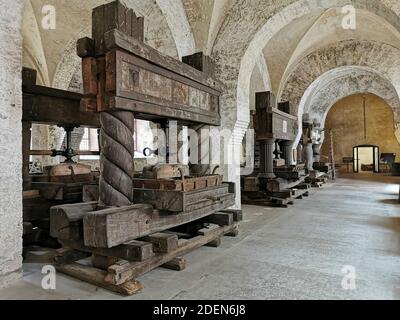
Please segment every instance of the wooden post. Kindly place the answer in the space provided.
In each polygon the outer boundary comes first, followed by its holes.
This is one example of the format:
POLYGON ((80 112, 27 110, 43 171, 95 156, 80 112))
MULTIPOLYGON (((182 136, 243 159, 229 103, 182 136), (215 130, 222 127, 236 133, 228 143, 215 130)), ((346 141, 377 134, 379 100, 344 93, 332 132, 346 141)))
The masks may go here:
POLYGON ((24 191, 32 189, 31 188, 32 184, 32 180, 29 173, 30 154, 31 142, 31 131, 32 123, 27 121, 22 121, 22 142, 23 164, 23 189, 24 191))
POLYGON ((330 159, 332 167, 332 179, 335 180, 336 178, 336 172, 335 165, 334 152, 333 135, 333 130, 331 129, 329 130, 330 140, 330 159))
POLYGON ((133 188, 134 166, 134 113, 127 111, 117 111, 113 112, 102 112, 100 120, 101 122, 101 131, 100 135, 101 153, 100 161, 101 171, 101 176, 99 184, 99 200, 101 205, 110 206, 127 206, 133 204, 133 188))
POLYGON ((112 61, 107 56, 104 60, 104 56, 107 52, 104 43, 104 36, 108 31, 116 29, 128 36, 143 42, 144 29, 143 18, 136 16, 132 9, 126 8, 121 1, 115 1, 93 9, 93 30, 94 44, 84 39, 78 45, 78 53, 88 64, 86 75, 93 73, 94 69, 98 74, 98 88, 89 86, 85 93, 89 95, 97 94, 97 111, 102 112, 100 118, 101 123, 100 142, 101 158, 100 156, 101 174, 99 186, 99 201, 101 205, 110 206, 127 206, 133 203, 134 149, 134 137, 135 121, 134 114, 129 111, 104 111, 106 96, 114 91, 117 84, 112 81, 110 75, 114 73, 112 61), (84 57, 88 55, 96 55, 99 64, 95 65, 90 57, 84 57))
POLYGON ((283 159, 285 159, 285 163, 287 167, 288 166, 292 165, 293 160, 292 159, 293 152, 292 150, 293 142, 291 141, 283 141, 281 145, 282 145, 282 149, 283 159))
POLYGON ((272 179, 276 177, 274 173, 273 167, 273 163, 275 140, 273 139, 270 139, 266 140, 260 141, 260 172, 259 176, 263 178, 265 178, 272 179))

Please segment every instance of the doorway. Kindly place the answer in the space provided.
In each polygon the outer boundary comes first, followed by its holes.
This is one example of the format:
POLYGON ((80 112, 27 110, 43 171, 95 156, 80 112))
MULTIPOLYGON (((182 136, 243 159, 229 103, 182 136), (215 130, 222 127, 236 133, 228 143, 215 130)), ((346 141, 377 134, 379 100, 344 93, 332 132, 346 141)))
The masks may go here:
POLYGON ((353 148, 353 154, 354 158, 353 169, 355 173, 370 172, 379 173, 379 147, 371 145, 361 145, 353 148))

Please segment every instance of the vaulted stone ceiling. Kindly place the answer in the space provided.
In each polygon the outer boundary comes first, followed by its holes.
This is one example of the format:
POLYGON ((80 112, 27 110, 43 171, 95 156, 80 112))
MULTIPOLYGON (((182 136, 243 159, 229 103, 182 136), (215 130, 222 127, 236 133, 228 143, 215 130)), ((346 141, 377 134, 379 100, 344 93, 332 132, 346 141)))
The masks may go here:
MULTIPOLYGON (((272 90, 279 100, 290 100, 294 114, 298 114, 301 120, 302 112, 314 110, 319 103, 324 108, 329 108, 332 102, 322 103, 321 93, 333 96, 339 92, 385 91, 380 95, 390 102, 395 113, 398 109, 400 88, 400 0, 281 0, 277 1, 255 0, 124 0, 126 4, 146 18, 145 42, 164 53, 178 58, 201 50, 215 59, 217 70, 216 76, 226 85, 226 90, 221 99, 221 113, 223 126, 234 130, 230 147, 233 155, 239 157, 240 152, 232 150, 240 147, 245 132, 250 122, 250 109, 254 104, 254 91, 272 90), (342 26, 343 15, 342 8, 351 4, 356 10, 357 25, 355 30, 345 30, 342 26)), ((92 8, 111 0, 26 0, 23 28, 24 38, 24 65, 38 69, 41 83, 65 89, 70 87, 71 79, 79 83, 80 62, 75 53, 75 42, 80 37, 90 35, 91 15, 92 8), (57 30, 44 30, 40 27, 41 9, 44 4, 55 5, 57 12, 57 30)), ((237 167, 229 165, 225 170, 228 181, 236 181, 238 176, 237 167)), ((326 111, 320 110, 313 115, 319 115, 321 122, 326 111)), ((400 122, 396 133, 400 137, 400 122)))

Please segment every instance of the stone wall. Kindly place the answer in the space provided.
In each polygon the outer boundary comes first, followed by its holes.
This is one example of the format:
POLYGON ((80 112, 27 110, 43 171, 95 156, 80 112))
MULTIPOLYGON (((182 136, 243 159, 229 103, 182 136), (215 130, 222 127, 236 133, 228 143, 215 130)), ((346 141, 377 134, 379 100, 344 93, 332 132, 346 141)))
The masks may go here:
POLYGON ((23 0, 10 1, 0 0, 0 6, 2 10, 0 21, 0 145, 0 247, 0 287, 8 286, 20 277, 22 264, 22 143, 21 127, 22 109, 21 76, 22 62, 22 38, 20 28, 23 0))
MULTIPOLYGON (((335 159, 338 164, 342 163, 343 157, 352 157, 353 149, 354 146, 367 144, 380 146, 380 153, 397 153, 397 161, 400 161, 400 146, 394 134, 394 127, 393 112, 389 105, 382 99, 374 95, 370 94, 366 94, 366 117, 367 139, 364 138, 364 125, 363 94, 356 94, 341 100, 334 105, 327 116, 325 127, 327 130, 333 128, 334 130, 334 145, 335 159)), ((326 139, 322 147, 321 154, 325 156, 329 156, 329 139, 326 139)))

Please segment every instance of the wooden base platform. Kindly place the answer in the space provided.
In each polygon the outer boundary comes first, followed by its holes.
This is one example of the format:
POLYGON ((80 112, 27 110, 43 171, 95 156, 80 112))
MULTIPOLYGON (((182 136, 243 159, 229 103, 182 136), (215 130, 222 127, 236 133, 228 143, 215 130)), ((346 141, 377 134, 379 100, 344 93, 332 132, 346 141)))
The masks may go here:
POLYGON ((126 244, 124 249, 131 249, 131 255, 121 251, 119 247, 108 249, 93 249, 85 247, 81 244, 65 243, 63 248, 58 250, 54 257, 55 266, 58 271, 78 279, 117 293, 127 296, 132 295, 140 291, 143 287, 136 279, 140 276, 158 267, 162 267, 179 271, 186 269, 186 261, 182 256, 202 246, 219 247, 222 236, 238 236, 238 223, 243 217, 235 211, 220 212, 216 214, 195 222, 199 226, 194 233, 190 234, 169 230, 151 235, 132 242, 130 247, 126 244), (91 265, 83 264, 86 260, 81 260, 90 256, 92 260, 91 265), (132 253, 136 247, 136 254, 132 253), (131 260, 122 259, 122 256, 131 260))
POLYGON ((281 191, 272 193, 266 192, 242 192, 242 203, 250 205, 265 206, 277 207, 286 208, 290 205, 294 205, 295 200, 299 200, 309 196, 309 192, 312 184, 305 183, 301 183, 292 188, 289 188, 281 191))

